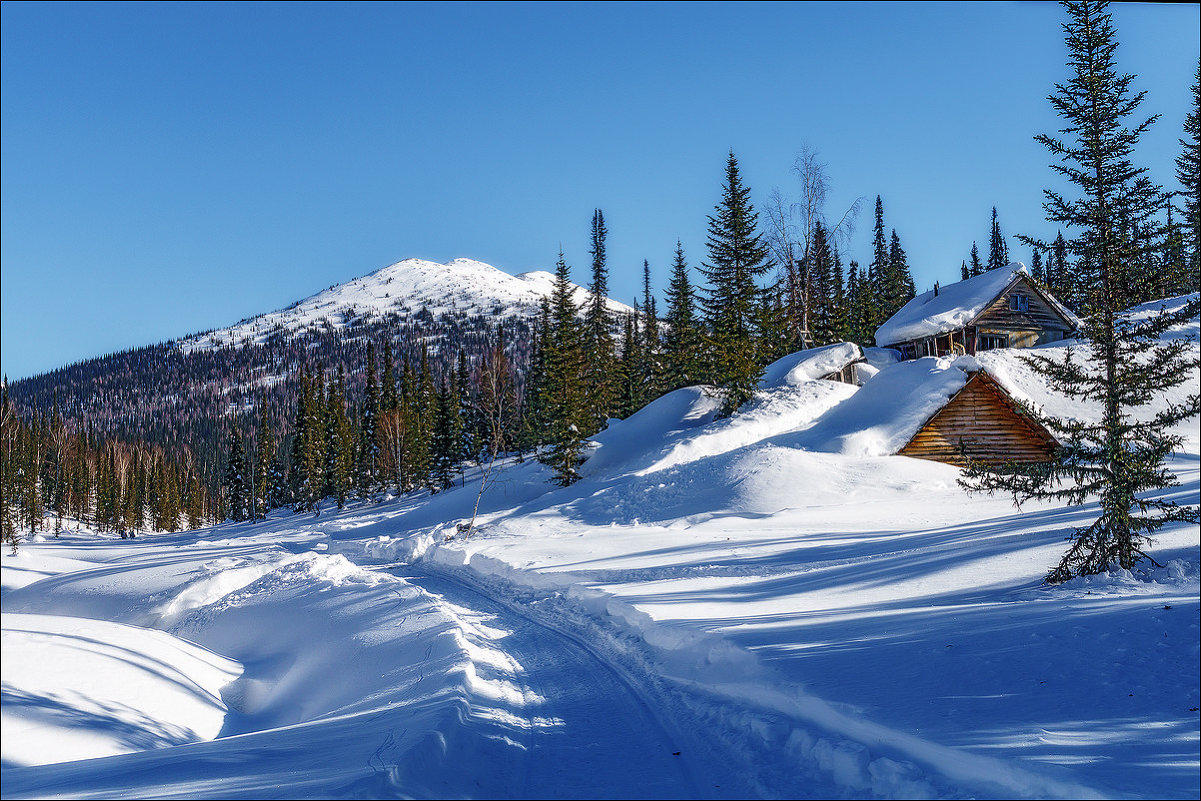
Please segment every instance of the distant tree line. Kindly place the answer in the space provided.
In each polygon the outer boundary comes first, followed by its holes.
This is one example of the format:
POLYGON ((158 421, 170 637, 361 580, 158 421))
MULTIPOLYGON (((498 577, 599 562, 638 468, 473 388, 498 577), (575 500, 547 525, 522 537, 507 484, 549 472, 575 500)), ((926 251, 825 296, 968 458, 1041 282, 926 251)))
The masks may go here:
POLYGON ((0 408, 0 495, 0 534, 15 550, 23 531, 33 534, 49 526, 57 537, 67 519, 101 530, 126 534, 138 531, 173 531, 214 523, 218 514, 214 499, 189 453, 174 459, 161 446, 121 441, 72 424, 53 408, 50 414, 36 413, 27 421, 16 414, 5 385, 0 408), (54 522, 46 522, 47 512, 54 522))

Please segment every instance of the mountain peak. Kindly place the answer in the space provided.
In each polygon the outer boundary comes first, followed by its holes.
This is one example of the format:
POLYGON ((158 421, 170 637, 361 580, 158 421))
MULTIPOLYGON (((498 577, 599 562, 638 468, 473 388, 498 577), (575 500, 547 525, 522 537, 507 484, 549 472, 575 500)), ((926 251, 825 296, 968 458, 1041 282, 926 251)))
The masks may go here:
MULTIPOLYGON (((270 336, 278 334, 296 334, 313 327, 345 328, 360 319, 395 314, 405 316, 423 311, 433 316, 487 317, 497 320, 516 316, 535 317, 541 298, 552 291, 554 274, 539 270, 514 276, 481 261, 460 256, 444 264, 417 258, 404 259, 371 273, 331 287, 282 309, 253 317, 230 327, 182 339, 178 344, 186 352, 224 346, 264 342, 270 336)), ((631 308, 610 299, 607 303, 613 312, 629 312, 631 308)), ((585 289, 576 286, 576 302, 581 303, 589 296, 585 289)))

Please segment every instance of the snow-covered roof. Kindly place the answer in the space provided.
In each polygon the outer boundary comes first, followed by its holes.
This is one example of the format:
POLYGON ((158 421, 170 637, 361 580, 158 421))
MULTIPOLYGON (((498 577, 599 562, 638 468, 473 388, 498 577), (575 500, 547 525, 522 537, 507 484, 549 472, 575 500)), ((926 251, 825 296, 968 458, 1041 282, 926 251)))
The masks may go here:
POLYGON ((781 358, 767 367, 759 386, 765 389, 783 385, 796 386, 805 381, 817 380, 840 370, 864 357, 863 350, 855 343, 843 342, 795 352, 781 358))
MULTIPOLYGON (((937 294, 931 290, 916 296, 877 329, 875 340, 878 344, 887 345, 943 334, 964 327, 980 314, 1018 278, 1031 275, 1025 265, 1014 261, 1005 267, 992 270, 956 283, 939 288, 937 294)), ((1044 294, 1044 298, 1074 327, 1080 327, 1081 323, 1072 313, 1053 298, 1044 294)))
POLYGON ((802 447, 810 450, 860 456, 880 456, 894 454, 907 444, 922 426, 958 392, 963 388, 972 373, 981 368, 973 357, 944 358, 940 357, 925 357, 916 360, 897 363, 882 370, 850 397, 828 412, 802 435, 802 447))

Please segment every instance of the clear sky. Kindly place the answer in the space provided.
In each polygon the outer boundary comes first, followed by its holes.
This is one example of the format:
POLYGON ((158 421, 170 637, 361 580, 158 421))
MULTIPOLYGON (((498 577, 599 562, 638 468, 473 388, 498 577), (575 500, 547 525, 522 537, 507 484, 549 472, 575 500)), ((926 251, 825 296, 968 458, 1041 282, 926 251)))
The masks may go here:
MULTIPOLYGON (((719 199, 726 153, 733 148, 758 206, 774 186, 791 195, 799 188, 788 170, 803 143, 819 151, 834 185, 827 212, 835 216, 858 195, 866 202, 845 257, 869 260, 873 198, 883 195, 887 225, 899 231, 920 290, 955 279, 974 239, 986 253, 991 207, 997 205, 1004 233, 1046 234, 1040 191, 1052 182, 1048 155, 1031 137, 1059 127, 1045 96, 1066 76, 1061 8, 1051 3, 517 4, 5 4, 0 7, 0 168, 1 366, 13 379, 105 353, 233 323, 405 258, 477 258, 512 273, 551 267, 561 244, 579 282, 587 283, 588 233, 593 207, 603 208, 608 225, 612 296, 628 302, 639 289, 641 261, 648 258, 660 293, 677 237, 694 266, 704 259, 706 217, 719 199)), ((1169 189, 1200 48, 1198 5, 1114 4, 1119 64, 1148 95, 1142 109, 1161 116, 1137 157, 1169 189)), ((1011 240, 1011 256, 1029 262, 1029 254, 1011 240)))

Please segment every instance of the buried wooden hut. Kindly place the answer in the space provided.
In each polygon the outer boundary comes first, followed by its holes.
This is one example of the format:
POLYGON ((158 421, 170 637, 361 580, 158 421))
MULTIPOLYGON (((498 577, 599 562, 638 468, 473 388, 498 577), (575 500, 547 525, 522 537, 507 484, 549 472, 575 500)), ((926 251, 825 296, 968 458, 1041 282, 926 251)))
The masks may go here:
POLYGON ((995 379, 983 370, 972 371, 963 387, 929 418, 897 453, 902 455, 946 463, 962 467, 967 463, 964 457, 988 463, 1049 461, 1060 444, 1048 430, 1024 411, 995 379))

